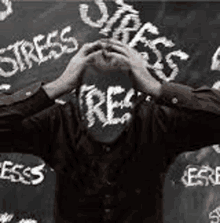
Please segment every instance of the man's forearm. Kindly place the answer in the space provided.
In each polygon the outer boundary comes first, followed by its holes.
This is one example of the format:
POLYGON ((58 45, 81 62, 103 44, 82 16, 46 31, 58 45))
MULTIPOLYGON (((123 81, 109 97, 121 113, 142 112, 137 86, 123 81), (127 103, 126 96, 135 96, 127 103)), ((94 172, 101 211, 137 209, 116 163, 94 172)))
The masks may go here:
POLYGON ((48 96, 49 98, 53 100, 62 96, 62 95, 70 93, 73 89, 71 88, 66 84, 61 81, 61 80, 58 79, 54 81, 44 85, 43 87, 42 85, 42 87, 48 96))
POLYGON ((143 69, 145 70, 136 70, 136 77, 138 74, 137 89, 147 94, 150 94, 157 99, 158 98, 161 96, 162 90, 161 92, 162 86, 162 84, 153 77, 151 75, 147 69, 143 69))
POLYGON ((146 80, 144 81, 143 82, 143 86, 142 91, 146 93, 146 94, 150 94, 157 99, 160 98, 162 91, 161 92, 162 86, 162 84, 156 80, 148 80, 147 79, 148 83, 148 87, 150 85, 151 87, 150 88, 145 86, 147 86, 147 85, 144 84, 146 80))

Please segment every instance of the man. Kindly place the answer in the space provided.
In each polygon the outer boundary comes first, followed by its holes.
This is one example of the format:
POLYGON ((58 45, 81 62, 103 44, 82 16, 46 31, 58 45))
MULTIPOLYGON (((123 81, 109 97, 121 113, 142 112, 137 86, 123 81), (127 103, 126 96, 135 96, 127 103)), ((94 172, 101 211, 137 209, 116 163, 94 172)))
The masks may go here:
POLYGON ((6 96, 1 98, 1 127, 4 137, 2 141, 1 152, 10 151, 33 153, 43 158, 57 172, 56 217, 56 222, 76 222, 161 222, 161 195, 161 185, 160 172, 163 168, 163 153, 168 146, 179 147, 188 150, 189 146, 196 148, 210 144, 217 143, 220 132, 220 92, 207 88, 194 89, 179 84, 169 83, 162 84, 152 77, 145 67, 145 63, 142 57, 136 51, 116 40, 102 40, 89 44, 85 44, 81 49, 72 59, 60 78, 40 88, 39 85, 32 86, 7 98, 6 96), (69 93, 76 88, 76 95, 66 105, 53 105, 53 100, 65 93, 69 93), (7 136, 14 137, 13 144, 8 143, 7 136), (109 86, 103 83, 102 79, 111 81, 109 86), (143 92, 142 97, 138 97, 138 92, 143 92), (42 110, 51 105, 50 109, 42 110), (125 93, 122 99, 120 93, 125 93), (21 122, 26 116, 31 116, 26 119, 21 122), (120 97, 115 100, 114 95, 120 97))

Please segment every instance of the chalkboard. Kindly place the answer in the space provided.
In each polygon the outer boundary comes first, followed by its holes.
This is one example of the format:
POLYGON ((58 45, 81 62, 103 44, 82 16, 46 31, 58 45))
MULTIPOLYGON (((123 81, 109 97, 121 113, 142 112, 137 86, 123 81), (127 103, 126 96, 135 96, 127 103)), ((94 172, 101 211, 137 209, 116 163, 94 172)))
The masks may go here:
POLYGON ((101 0, 87 1, 22 1, 0 0, 0 28, 1 32, 0 39, 0 92, 13 92, 38 81, 50 82, 60 76, 70 60, 78 51, 84 43, 94 41, 99 38, 108 37, 113 37, 127 43, 142 53, 148 63, 149 70, 156 78, 185 84, 196 87, 206 84, 210 87, 218 88, 220 77, 219 71, 220 63, 218 56, 220 52, 220 2, 209 2, 203 1, 199 2, 147 1, 127 1, 119 0, 105 1, 101 0))
POLYGON ((219 164, 220 161, 219 156, 220 149, 219 145, 215 145, 211 146, 208 146, 193 152, 186 152, 179 155, 175 161, 170 167, 164 183, 164 223, 183 222, 197 222, 204 223, 208 222, 212 223, 220 221, 219 190, 220 181, 219 174, 220 167, 219 164))
POLYGON ((0 222, 23 223, 39 223, 54 222, 55 189, 56 183, 56 175, 53 169, 48 166, 43 160, 38 157, 31 155, 27 154, 11 153, 1 153, 0 158, 0 222))

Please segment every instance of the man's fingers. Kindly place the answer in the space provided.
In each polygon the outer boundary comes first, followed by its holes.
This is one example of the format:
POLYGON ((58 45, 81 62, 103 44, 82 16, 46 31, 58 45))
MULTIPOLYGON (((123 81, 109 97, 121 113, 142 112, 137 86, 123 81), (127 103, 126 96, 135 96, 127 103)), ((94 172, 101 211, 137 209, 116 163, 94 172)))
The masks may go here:
POLYGON ((116 52, 121 54, 127 57, 129 57, 128 53, 126 49, 122 47, 114 45, 110 45, 106 50, 108 51, 106 52, 116 52))
POLYGON ((94 45, 88 48, 84 51, 84 55, 87 56, 93 53, 94 52, 96 52, 103 49, 103 48, 101 44, 96 44, 98 45, 94 45))
POLYGON ((102 54, 102 50, 98 50, 98 51, 93 52, 88 55, 87 54, 86 60, 87 62, 91 61, 94 57, 99 56, 102 54))
POLYGON ((125 47, 125 44, 118 40, 111 38, 110 40, 109 38, 109 42, 117 45, 125 47))
POLYGON ((115 42, 111 41, 109 40, 111 39, 103 39, 99 40, 103 43, 104 43, 108 46, 114 44, 119 46, 123 46, 123 44, 119 41, 113 41, 115 42))
POLYGON ((131 47, 127 44, 125 44, 119 41, 114 39, 110 39, 109 41, 110 45, 117 45, 121 47, 122 47, 128 51, 132 52, 134 52, 132 53, 137 52, 134 48, 131 47))
POLYGON ((113 57, 119 60, 123 60, 121 61, 128 63, 126 64, 130 64, 129 59, 125 56, 121 54, 113 52, 108 52, 107 50, 106 55, 109 57, 113 57))
POLYGON ((93 52, 97 51, 101 49, 103 49, 104 45, 100 40, 98 40, 92 43, 85 44, 84 47, 83 52, 84 50, 84 55, 86 56, 92 53, 93 52))

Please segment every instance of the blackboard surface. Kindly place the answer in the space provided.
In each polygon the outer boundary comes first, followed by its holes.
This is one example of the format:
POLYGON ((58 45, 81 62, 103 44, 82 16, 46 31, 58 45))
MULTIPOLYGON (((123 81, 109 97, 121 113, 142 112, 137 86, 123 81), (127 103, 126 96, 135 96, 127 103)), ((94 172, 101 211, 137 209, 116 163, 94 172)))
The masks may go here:
POLYGON ((54 222, 54 205, 55 197, 56 175, 53 169, 48 166, 41 158, 31 155, 27 154, 11 153, 0 153, 0 158, 0 222, 23 223, 39 223, 54 222))
POLYGON ((13 92, 37 81, 47 82, 55 79, 61 75, 70 60, 84 43, 94 41, 99 38, 114 37, 128 43, 144 54, 150 71, 155 77, 168 81, 174 81, 196 87, 206 84, 211 87, 218 87, 220 65, 218 56, 220 49, 220 2, 194 1, 183 2, 163 1, 61 1, 2 1, 0 10, 0 88, 1 92, 13 92))

